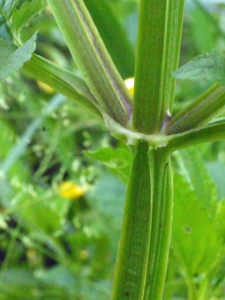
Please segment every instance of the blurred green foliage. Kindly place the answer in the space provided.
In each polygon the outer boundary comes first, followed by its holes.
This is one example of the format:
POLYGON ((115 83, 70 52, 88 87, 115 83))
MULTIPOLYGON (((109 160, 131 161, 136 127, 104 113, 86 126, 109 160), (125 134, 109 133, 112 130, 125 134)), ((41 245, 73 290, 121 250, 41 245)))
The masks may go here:
MULTIPOLYGON (((72 101, 65 98, 30 78, 22 72, 13 74, 0 82, 0 130, 1 134, 0 165, 0 299, 68 299, 87 300, 96 299, 103 300, 110 299, 112 282, 123 212, 123 204, 132 158, 132 148, 122 145, 110 136, 102 123, 72 101), (64 181, 72 181, 85 189, 86 193, 79 199, 69 200, 61 197, 58 187, 64 181)), ((175 198, 173 233, 169 268, 164 299, 187 299, 191 292, 198 297, 192 299, 224 299, 225 278, 225 201, 224 175, 225 171, 225 147, 223 142, 218 142, 211 145, 204 145, 196 148, 178 152, 173 155, 175 198)), ((117 67, 124 78, 133 76, 138 8, 138 0, 102 0, 102 5, 97 5, 97 1, 84 0, 117 67)), ((66 45, 45 2, 45 1, 7 1, 10 6, 16 28, 23 26, 15 17, 23 13, 29 21, 20 33, 21 41, 27 41, 38 29, 36 53, 81 76, 72 60, 66 45), (41 8, 41 12, 35 12, 41 8)), ((213 49, 224 49, 224 36, 225 32, 223 16, 225 9, 224 5, 212 5, 204 6, 196 0, 194 5, 186 9, 180 64, 184 64, 193 57, 213 49)), ((210 85, 206 82, 178 81, 174 114, 195 98, 210 85)), ((0 36, 8 39, 12 38, 3 17, 0 17, 0 36)), ((2 15, 6 6, 6 1, 0 1, 2 15)))

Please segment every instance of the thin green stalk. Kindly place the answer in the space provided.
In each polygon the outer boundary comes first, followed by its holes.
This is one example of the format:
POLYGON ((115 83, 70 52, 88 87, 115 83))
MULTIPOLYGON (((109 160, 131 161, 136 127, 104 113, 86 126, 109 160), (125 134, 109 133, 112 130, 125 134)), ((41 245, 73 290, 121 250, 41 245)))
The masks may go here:
POLYGON ((165 60, 164 70, 163 85, 162 103, 161 120, 165 118, 167 110, 171 113, 174 99, 175 90, 176 84, 176 78, 170 75, 176 70, 177 70, 179 61, 180 48, 183 24, 184 8, 185 4, 185 0, 181 0, 177 1, 168 1, 168 11, 166 39, 165 60))
POLYGON ((25 63, 21 70, 26 73, 30 75, 34 78, 45 83, 58 92, 59 92, 68 98, 73 100, 91 112, 99 117, 102 117, 99 111, 95 105, 96 101, 95 99, 86 85, 81 79, 72 73, 39 56, 34 54, 31 59, 31 60, 25 63))
POLYGON ((216 83, 204 93, 197 99, 181 111, 171 120, 166 129, 167 134, 171 134, 180 133, 206 124, 216 116, 218 116, 225 108, 225 87, 220 85, 219 83, 216 83))
POLYGON ((153 199, 151 235, 150 242, 150 249, 148 261, 147 279, 144 300, 159 300, 163 298, 164 287, 167 270, 169 250, 171 237, 172 225, 173 197, 172 176, 170 159, 164 152, 164 150, 149 150, 148 157, 149 155, 150 172, 152 180, 153 199))
POLYGON ((89 88, 101 107, 108 114, 116 121, 122 125, 127 126, 130 120, 131 112, 131 97, 120 75, 114 65, 106 49, 83 0, 66 0, 62 1, 48 0, 48 2, 51 8, 57 23, 66 41, 72 55, 78 67, 82 73, 85 81, 89 88))
POLYGON ((98 0, 84 0, 84 2, 92 16, 94 22, 105 44, 107 49, 113 60, 118 70, 123 78, 134 77, 134 52, 123 27, 119 22, 118 17, 113 9, 112 3, 107 0, 101 0, 101 2, 98 0))
POLYGON ((124 216, 116 267, 113 290, 112 300, 142 300, 144 296, 148 258, 150 233, 151 215, 151 201, 150 178, 150 174, 148 160, 148 144, 145 142, 138 142, 135 153, 127 194, 124 211, 124 216))
POLYGON ((218 141, 220 140, 224 140, 225 138, 225 123, 223 120, 221 123, 217 123, 194 129, 178 134, 172 136, 171 135, 167 145, 166 150, 169 154, 177 150, 196 145, 201 143, 218 141))

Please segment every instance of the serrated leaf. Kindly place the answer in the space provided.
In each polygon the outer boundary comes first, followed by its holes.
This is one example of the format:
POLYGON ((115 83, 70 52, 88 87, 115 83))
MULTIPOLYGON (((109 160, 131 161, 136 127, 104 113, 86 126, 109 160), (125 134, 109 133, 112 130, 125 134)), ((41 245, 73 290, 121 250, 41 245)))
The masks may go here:
POLYGON ((19 48, 16 48, 13 44, 2 39, 0 39, 0 81, 8 76, 13 72, 19 70, 23 65, 23 64, 31 58, 32 54, 35 50, 36 46, 36 34, 34 34, 28 41, 19 48))
POLYGON ((89 151, 85 153, 90 157, 99 161, 103 163, 116 174, 126 183, 128 182, 132 163, 132 153, 126 148, 121 148, 115 149, 111 148, 107 147, 109 148, 102 148, 94 152, 89 151))
POLYGON ((177 72, 172 73, 173 76, 179 79, 183 79, 198 80, 202 79, 208 81, 212 83, 218 82, 224 84, 225 84, 225 52, 223 51, 216 51, 216 50, 209 53, 211 54, 207 53, 198 56, 191 61, 186 64, 176 71, 177 72))
POLYGON ((176 175, 174 184, 175 188, 174 201, 174 209, 173 228, 172 245, 181 263, 186 274, 193 275, 207 273, 217 264, 219 255, 220 255, 222 239, 217 229, 217 223, 210 215, 209 209, 207 209, 198 201, 195 193, 180 175, 176 175))
POLYGON ((15 10, 12 16, 12 30, 14 30, 17 32, 21 30, 26 24, 46 6, 46 0, 34 0, 31 2, 26 1, 23 5, 22 5, 20 9, 15 10))

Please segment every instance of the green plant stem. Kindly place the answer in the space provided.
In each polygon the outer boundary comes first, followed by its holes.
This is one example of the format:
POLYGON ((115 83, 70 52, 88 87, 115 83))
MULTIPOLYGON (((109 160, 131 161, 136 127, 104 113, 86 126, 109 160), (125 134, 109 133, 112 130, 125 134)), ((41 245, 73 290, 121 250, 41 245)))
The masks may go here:
POLYGON ((82 73, 85 81, 92 93, 103 110, 108 114, 116 121, 125 127, 129 123, 131 115, 131 97, 121 77, 113 63, 111 58, 108 53, 88 11, 83 1, 84 0, 66 0, 62 1, 48 0, 48 2, 51 8, 57 23, 66 41, 72 55, 78 67, 82 73))
POLYGON ((170 113, 172 111, 172 107, 174 99, 175 90, 176 84, 176 79, 170 74, 178 68, 180 48, 183 24, 183 18, 184 12, 185 0, 180 0, 178 1, 168 1, 168 11, 167 26, 166 39, 165 60, 163 82, 162 102, 161 121, 165 117, 167 109, 170 113))
MULTIPOLYGON (((113 294, 113 300, 162 300, 168 262, 172 224, 172 209, 173 205, 172 190, 172 180, 170 158, 166 148, 159 148, 155 150, 148 149, 147 143, 139 141, 137 146, 129 184, 125 206, 124 220, 118 256, 113 294)), ((140 0, 137 57, 136 64, 133 115, 133 127, 140 134, 153 135, 159 133, 163 128, 167 110, 172 106, 175 85, 175 81, 168 78, 170 72, 177 66, 183 14, 184 1, 180 1, 179 5, 175 5, 174 1, 168 0, 157 1, 153 0, 140 0), (164 62, 169 59, 172 54, 171 62, 164 62), (174 40, 176 50, 172 49, 174 45, 174 40), (175 40, 170 39, 175 35, 175 40)))
POLYGON ((162 105, 162 95, 164 76, 165 55, 167 16, 168 4, 167 0, 156 1, 152 0, 141 0, 140 4, 138 33, 137 56, 136 60, 135 81, 134 97, 133 126, 139 132, 148 134, 158 132, 160 131, 162 123, 161 117, 162 105))
POLYGON ((148 146, 146 142, 138 142, 130 179, 124 211, 124 220, 122 230, 114 282, 113 295, 112 300, 123 300, 127 299, 132 300, 157 300, 162 299, 167 268, 172 225, 172 209, 173 205, 172 188, 172 179, 170 159, 164 149, 152 150, 148 150, 148 146))
POLYGON ((151 216, 151 200, 150 177, 150 173, 148 161, 148 144, 145 142, 138 142, 136 147, 135 154, 128 187, 124 211, 124 216, 120 241, 114 281, 112 300, 143 300, 144 295, 149 247, 151 216))
POLYGON ((166 149, 169 153, 171 153, 177 150, 196 145, 202 143, 208 142, 212 142, 225 139, 225 122, 223 121, 220 123, 218 123, 195 129, 184 132, 183 133, 171 136, 171 137, 168 141, 166 149))
POLYGON ((26 73, 30 75, 37 80, 41 81, 48 85, 55 90, 68 98, 73 100, 80 105, 84 107, 95 115, 101 117, 99 110, 95 106, 96 101, 88 88, 83 81, 72 73, 37 55, 34 54, 31 59, 31 60, 25 63, 21 70, 26 73))
POLYGON ((153 193, 152 197, 153 201, 152 208, 152 223, 151 228, 150 249, 148 261, 147 279, 144 300, 159 300, 163 298, 164 286, 166 276, 170 243, 171 238, 172 224, 173 198, 172 176, 170 158, 165 154, 163 149, 159 149, 157 150, 149 150, 148 155, 149 156, 150 172, 152 180, 152 189, 153 193))
POLYGON ((131 46, 125 31, 119 22, 111 4, 108 0, 101 0, 101 6, 99 0, 84 0, 84 2, 89 11, 98 30, 103 40, 108 51, 112 58, 115 65, 123 78, 134 77, 134 52, 131 46))
POLYGON ((220 85, 218 82, 209 89, 204 93, 197 99, 181 111, 172 119, 168 125, 166 130, 167 134, 180 133, 206 124, 216 116, 217 116, 224 110, 225 104, 225 87, 220 85))

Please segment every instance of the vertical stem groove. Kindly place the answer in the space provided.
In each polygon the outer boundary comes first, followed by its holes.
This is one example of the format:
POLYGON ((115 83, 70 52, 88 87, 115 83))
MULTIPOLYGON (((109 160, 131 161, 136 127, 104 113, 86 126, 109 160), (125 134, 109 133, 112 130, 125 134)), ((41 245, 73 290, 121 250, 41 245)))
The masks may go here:
POLYGON ((151 202, 150 179, 150 175, 147 152, 148 154, 148 144, 145 142, 140 142, 137 146, 132 168, 128 188, 124 212, 124 217, 117 261, 112 300, 142 300, 144 295, 145 283, 146 279, 147 263, 149 248, 150 231, 151 215, 151 202))
POLYGON ((170 158, 159 150, 150 150, 149 153, 150 173, 153 180, 154 187, 152 196, 153 200, 152 207, 152 220, 150 242, 150 249, 148 261, 148 266, 146 287, 144 300, 158 300, 162 299, 163 294, 168 262, 169 249, 172 229, 173 194, 171 166, 170 158))
POLYGON ((164 66, 166 39, 167 13, 168 7, 168 0, 141 0, 140 3, 138 34, 137 54, 135 76, 134 102, 133 121, 133 126, 137 131, 148 134, 160 131, 161 125, 161 109, 163 82, 164 66))

